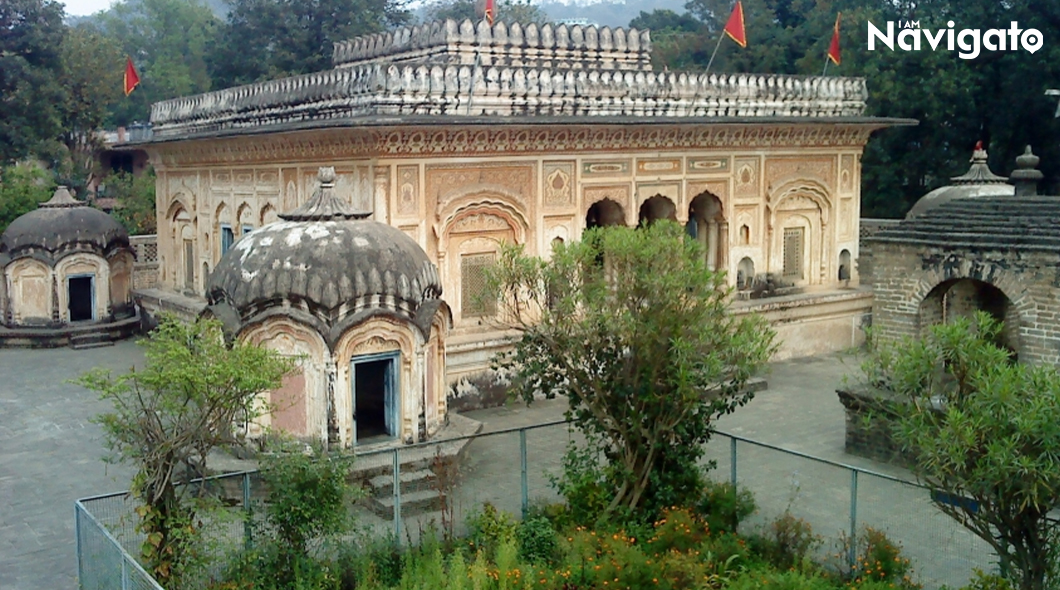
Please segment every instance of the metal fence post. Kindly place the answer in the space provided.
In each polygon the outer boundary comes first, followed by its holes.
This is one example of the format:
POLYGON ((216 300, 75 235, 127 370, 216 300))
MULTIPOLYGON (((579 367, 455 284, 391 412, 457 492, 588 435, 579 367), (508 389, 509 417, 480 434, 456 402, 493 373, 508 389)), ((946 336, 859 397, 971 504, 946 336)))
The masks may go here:
POLYGON ((119 557, 121 561, 121 590, 128 590, 129 586, 128 573, 128 568, 127 561, 124 555, 119 549, 119 557))
POLYGON ((528 485, 528 466, 526 429, 524 428, 519 430, 520 450, 521 480, 521 506, 523 519, 525 519, 529 510, 528 485))
POLYGON ((249 551, 253 547, 252 534, 252 520, 250 500, 251 499, 250 486, 250 472, 244 472, 243 476, 242 485, 243 497, 245 549, 249 551))
POLYGON ((76 550, 78 574, 78 580, 83 582, 84 578, 83 555, 84 548, 82 541, 82 533, 81 512, 80 501, 75 502, 75 524, 76 550))
POLYGON ((733 487, 735 488, 737 484, 737 441, 734 437, 730 437, 730 480, 733 487))
POLYGON ((858 478, 858 471, 852 468, 851 473, 850 521, 850 533, 848 553, 848 560, 851 568, 853 569, 856 563, 857 543, 857 500, 858 478))
POLYGON ((399 547, 401 544, 401 502, 400 479, 400 467, 399 452, 396 447, 393 451, 393 515, 395 538, 395 542, 399 547))

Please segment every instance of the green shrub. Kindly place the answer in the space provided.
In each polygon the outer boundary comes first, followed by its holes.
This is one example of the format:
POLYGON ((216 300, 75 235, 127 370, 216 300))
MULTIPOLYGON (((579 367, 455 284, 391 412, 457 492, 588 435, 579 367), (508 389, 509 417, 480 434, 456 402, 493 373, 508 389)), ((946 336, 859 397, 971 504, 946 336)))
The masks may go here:
POLYGON ((265 507, 266 520, 273 530, 283 553, 307 554, 309 541, 322 537, 333 535, 348 529, 350 524, 348 505, 352 499, 352 490, 347 481, 348 467, 326 457, 315 457, 300 453, 285 453, 264 459, 261 472, 263 480, 270 491, 269 500, 265 507))
POLYGON ((516 533, 520 557, 524 560, 531 563, 552 564, 555 558, 558 548, 558 539, 556 531, 548 520, 542 517, 529 517, 518 526, 516 533))
POLYGON ((785 511, 782 515, 775 519, 766 530, 763 536, 753 538, 757 551, 773 565, 780 570, 788 570, 794 568, 802 569, 811 562, 811 553, 823 544, 821 537, 813 533, 811 525, 807 522, 785 511))
POLYGON ((707 538, 709 531, 705 521, 686 509, 673 508, 663 512, 662 518, 654 523, 655 529, 654 533, 647 543, 649 547, 648 552, 659 554, 672 551, 687 552, 695 548, 707 538))
POLYGON ((496 550, 502 543, 515 540, 517 524, 513 516, 497 508, 488 502, 482 505, 481 511, 477 511, 470 514, 467 519, 467 524, 469 541, 474 551, 485 551, 485 557, 490 558, 495 554, 496 550))
POLYGON ((726 590, 835 590, 834 585, 826 579, 815 574, 809 574, 798 571, 789 570, 780 572, 767 569, 756 569, 745 572, 734 579, 726 586, 726 590))
POLYGON ((707 482, 702 497, 696 507, 697 512, 705 519, 711 531, 716 532, 737 532, 739 523, 752 514, 756 508, 753 495, 749 490, 741 489, 730 483, 707 482))
POLYGON ((981 570, 976 569, 972 581, 960 590, 1016 590, 1016 586, 1001 576, 985 573, 981 570))
POLYGON ((580 448, 571 441, 563 458, 562 473, 559 477, 551 476, 551 483, 565 500, 566 508, 565 514, 569 519, 569 524, 588 526, 596 524, 607 511, 611 494, 611 490, 597 456, 592 448, 580 448))
POLYGON ((871 527, 864 527, 855 541, 855 559, 853 565, 845 562, 849 554, 851 541, 846 536, 840 541, 841 553, 839 558, 842 560, 840 569, 844 579, 855 585, 866 582, 875 581, 891 584, 904 588, 920 588, 911 581, 912 568, 910 560, 903 555, 901 546, 888 538, 885 533, 871 527))

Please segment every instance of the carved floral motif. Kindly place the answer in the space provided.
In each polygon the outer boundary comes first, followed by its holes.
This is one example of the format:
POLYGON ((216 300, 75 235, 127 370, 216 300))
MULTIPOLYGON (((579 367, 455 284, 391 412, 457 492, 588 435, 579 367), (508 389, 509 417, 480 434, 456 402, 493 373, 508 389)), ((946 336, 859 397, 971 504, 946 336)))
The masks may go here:
POLYGON ((572 181, 574 164, 569 162, 562 163, 545 163, 544 168, 544 201, 546 206, 568 206, 573 204, 573 192, 572 181))
POLYGON ((397 212, 401 215, 414 215, 418 212, 419 174, 419 167, 414 165, 412 166, 398 166, 398 183, 397 212))

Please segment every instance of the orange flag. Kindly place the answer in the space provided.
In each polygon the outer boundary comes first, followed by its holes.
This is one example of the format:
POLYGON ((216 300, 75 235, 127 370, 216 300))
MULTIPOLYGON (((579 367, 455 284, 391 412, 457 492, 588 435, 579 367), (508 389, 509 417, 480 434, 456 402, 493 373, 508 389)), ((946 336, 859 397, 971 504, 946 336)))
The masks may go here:
POLYGON ((485 19, 490 26, 494 25, 495 11, 495 4, 494 0, 485 0, 485 11, 484 15, 485 19))
POLYGON ((124 91, 126 96, 128 96, 140 82, 140 78, 130 57, 127 57, 127 62, 124 77, 124 91))
POLYGON ((728 35, 732 40, 742 47, 746 48, 747 42, 744 24, 744 15, 741 2, 738 0, 732 12, 724 29, 724 33, 728 35))
POLYGON ((841 62, 839 29, 841 13, 838 13, 834 27, 833 34, 828 51, 827 56, 837 67, 841 62))

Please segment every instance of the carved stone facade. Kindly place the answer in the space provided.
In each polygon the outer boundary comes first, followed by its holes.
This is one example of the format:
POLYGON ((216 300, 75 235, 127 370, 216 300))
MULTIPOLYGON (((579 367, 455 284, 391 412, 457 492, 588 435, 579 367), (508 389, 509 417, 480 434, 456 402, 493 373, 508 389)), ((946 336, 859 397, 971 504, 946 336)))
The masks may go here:
MULTIPOLYGON (((851 260, 858 256, 860 156, 871 132, 903 121, 862 117, 866 92, 862 79, 652 72, 648 32, 559 26, 479 25, 449 21, 336 44, 332 70, 159 103, 153 107, 154 141, 144 144, 157 171, 159 280, 162 288, 202 296, 205 278, 234 240, 307 200, 317 167, 334 166, 352 206, 370 206, 374 220, 394 226, 415 240, 437 266, 454 322, 445 360, 450 383, 482 372, 506 335, 492 327, 490 304, 477 301, 483 269, 504 241, 524 244, 529 253, 547 257, 556 241, 578 240, 587 227, 668 218, 685 225, 707 246, 710 265, 729 272, 729 281, 750 293, 760 277, 783 274, 789 290, 804 297, 781 313, 789 328, 809 334, 831 321, 844 336, 824 349, 848 347, 869 304, 864 296, 841 308, 811 304, 814 297, 859 284, 851 260)), ((805 347, 796 338, 781 356, 802 354, 805 347)))

